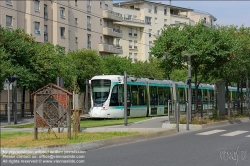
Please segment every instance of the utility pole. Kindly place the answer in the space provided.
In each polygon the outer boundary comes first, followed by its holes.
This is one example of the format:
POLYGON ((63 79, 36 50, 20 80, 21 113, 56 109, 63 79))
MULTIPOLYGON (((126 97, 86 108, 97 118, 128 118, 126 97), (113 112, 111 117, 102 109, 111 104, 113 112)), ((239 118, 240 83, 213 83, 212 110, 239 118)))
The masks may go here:
POLYGON ((186 130, 189 130, 189 121, 191 116, 190 115, 192 111, 192 98, 191 83, 192 83, 191 78, 192 78, 191 73, 191 56, 195 55, 193 54, 185 54, 181 56, 188 56, 188 78, 186 82, 187 85, 188 83, 188 108, 186 114, 186 130))
POLYGON ((127 73, 128 72, 124 71, 124 126, 127 126, 127 73))

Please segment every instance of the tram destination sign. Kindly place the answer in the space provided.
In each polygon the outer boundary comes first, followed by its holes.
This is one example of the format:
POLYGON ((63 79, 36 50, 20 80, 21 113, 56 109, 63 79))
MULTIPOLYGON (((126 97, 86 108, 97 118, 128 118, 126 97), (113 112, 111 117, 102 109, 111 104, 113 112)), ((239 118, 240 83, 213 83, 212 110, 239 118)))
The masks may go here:
POLYGON ((109 80, 92 80, 91 83, 93 85, 110 85, 111 83, 111 81, 109 80))

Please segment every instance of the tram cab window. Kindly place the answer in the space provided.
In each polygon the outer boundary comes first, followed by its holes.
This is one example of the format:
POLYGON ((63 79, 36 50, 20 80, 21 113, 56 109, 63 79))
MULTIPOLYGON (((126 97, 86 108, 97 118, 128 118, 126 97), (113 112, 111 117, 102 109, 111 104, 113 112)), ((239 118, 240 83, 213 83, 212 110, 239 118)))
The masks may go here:
POLYGON ((115 85, 112 90, 110 100, 110 106, 118 106, 122 105, 122 86, 120 85, 115 85))

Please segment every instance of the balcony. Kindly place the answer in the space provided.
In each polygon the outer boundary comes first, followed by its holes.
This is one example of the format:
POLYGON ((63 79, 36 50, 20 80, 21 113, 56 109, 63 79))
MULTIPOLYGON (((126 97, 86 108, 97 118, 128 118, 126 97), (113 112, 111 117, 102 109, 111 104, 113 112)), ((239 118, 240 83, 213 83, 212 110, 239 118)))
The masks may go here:
POLYGON ((122 19, 123 21, 122 14, 115 12, 114 12, 110 10, 104 10, 103 13, 103 17, 104 19, 108 19, 116 21, 120 21, 121 23, 122 19))
POLYGON ((123 34, 122 35, 122 30, 114 28, 104 27, 103 30, 103 35, 112 36, 118 38, 122 38, 123 34))
POLYGON ((123 52, 122 47, 120 46, 113 45, 101 43, 100 45, 99 43, 99 52, 101 52, 113 54, 122 54, 123 52))
POLYGON ((123 17, 124 22, 125 21, 128 21, 138 23, 142 23, 143 24, 146 22, 144 20, 136 19, 128 17, 123 17))

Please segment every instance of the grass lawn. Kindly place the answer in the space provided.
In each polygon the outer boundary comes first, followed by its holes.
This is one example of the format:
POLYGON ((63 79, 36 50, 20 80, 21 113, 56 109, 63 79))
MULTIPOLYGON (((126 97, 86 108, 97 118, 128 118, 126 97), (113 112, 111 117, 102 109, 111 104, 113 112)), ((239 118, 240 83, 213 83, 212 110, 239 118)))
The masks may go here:
MULTIPOLYGON (((120 125, 124 124, 124 119, 86 119, 81 121, 80 127, 83 128, 99 127, 104 126, 116 125, 120 125)), ((32 128, 35 126, 32 124, 26 124, 24 125, 15 125, 7 126, 4 128, 32 128)), ((149 119, 151 119, 151 117, 142 117, 140 118, 128 118, 128 123, 132 123, 149 119)), ((71 125, 72 127, 74 126, 72 125, 71 125)))
POLYGON ((89 142, 92 141, 119 137, 140 134, 139 132, 98 132, 94 133, 84 132, 78 133, 75 135, 72 133, 70 141, 67 137, 67 132, 63 133, 47 133, 49 132, 38 133, 38 140, 34 140, 34 134, 29 132, 1 132, 0 137, 1 145, 1 149, 2 147, 9 148, 15 148, 20 147, 18 148, 35 147, 42 146, 57 145, 61 145, 75 143, 89 142))

